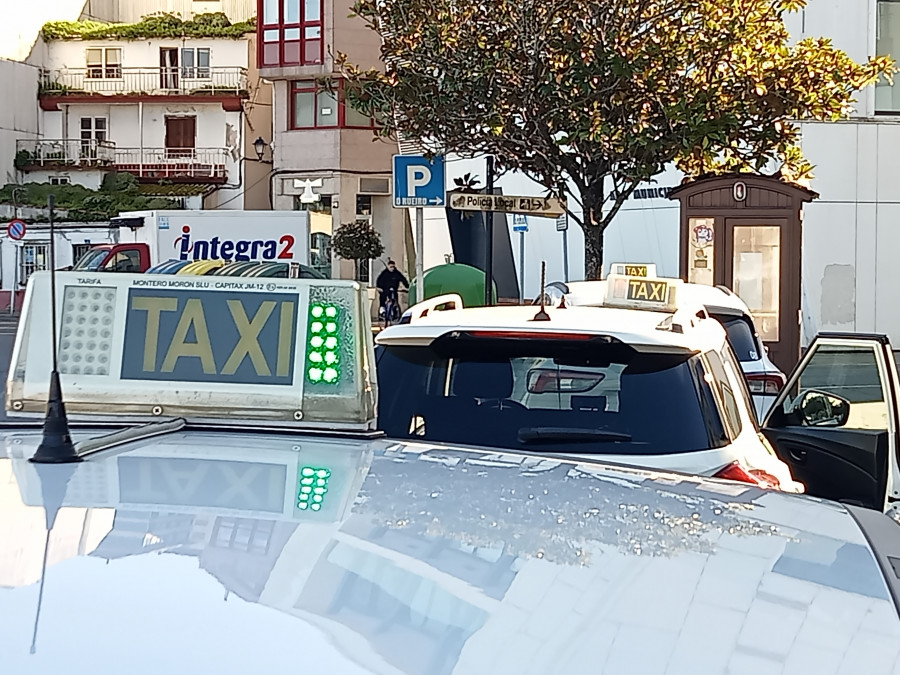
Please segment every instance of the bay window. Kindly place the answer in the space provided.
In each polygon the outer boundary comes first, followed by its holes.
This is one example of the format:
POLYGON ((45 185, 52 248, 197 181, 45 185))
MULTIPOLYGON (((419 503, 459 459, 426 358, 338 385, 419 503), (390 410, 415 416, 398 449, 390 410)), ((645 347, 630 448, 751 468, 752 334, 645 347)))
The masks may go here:
POLYGON ((324 57, 323 22, 324 0, 258 0, 259 25, 258 29, 259 63, 261 67, 271 67, 322 64, 324 57))
POLYGON ((297 81, 291 82, 290 115, 290 128, 295 130, 318 128, 373 128, 377 125, 373 119, 360 113, 345 102, 343 94, 343 82, 339 83, 332 93, 314 79, 297 81))

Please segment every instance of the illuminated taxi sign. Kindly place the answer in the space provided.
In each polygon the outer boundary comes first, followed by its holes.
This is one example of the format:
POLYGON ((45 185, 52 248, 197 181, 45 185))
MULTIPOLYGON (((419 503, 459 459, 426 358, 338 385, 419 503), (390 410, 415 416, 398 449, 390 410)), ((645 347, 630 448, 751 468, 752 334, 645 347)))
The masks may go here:
POLYGON ((656 265, 651 263, 640 264, 628 263, 613 263, 610 267, 610 276, 618 276, 641 277, 645 278, 657 276, 656 265))
MULTIPOLYGON (((372 381, 372 343, 367 299, 361 287, 353 281, 281 279, 256 280, 222 277, 71 273, 58 273, 59 368, 68 412, 75 414, 142 417, 176 416, 235 424, 262 420, 298 426, 374 428, 374 385, 372 381)), ((49 275, 38 273, 30 279, 7 386, 7 408, 11 414, 43 413, 46 406, 51 348, 49 275)))
POLYGON ((610 276, 607 280, 607 294, 603 305, 608 306, 674 312, 676 308, 678 286, 682 284, 681 280, 622 276, 610 276))

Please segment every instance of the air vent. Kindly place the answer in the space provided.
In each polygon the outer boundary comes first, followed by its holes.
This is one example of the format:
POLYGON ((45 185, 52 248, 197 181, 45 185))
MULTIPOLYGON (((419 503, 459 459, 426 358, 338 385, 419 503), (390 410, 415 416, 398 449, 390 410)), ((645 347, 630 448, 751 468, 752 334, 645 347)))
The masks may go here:
POLYGON ((390 181, 386 178, 371 178, 363 177, 359 179, 359 188, 358 192, 361 194, 382 195, 390 195, 390 181))

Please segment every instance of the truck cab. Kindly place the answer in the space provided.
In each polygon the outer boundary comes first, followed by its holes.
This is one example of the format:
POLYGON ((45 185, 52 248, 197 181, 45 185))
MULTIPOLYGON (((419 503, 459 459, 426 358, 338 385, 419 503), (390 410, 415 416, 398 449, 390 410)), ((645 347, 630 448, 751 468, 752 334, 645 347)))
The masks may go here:
POLYGON ((144 243, 129 243, 127 244, 103 244, 95 246, 88 250, 73 267, 73 271, 143 273, 151 266, 149 246, 144 243))

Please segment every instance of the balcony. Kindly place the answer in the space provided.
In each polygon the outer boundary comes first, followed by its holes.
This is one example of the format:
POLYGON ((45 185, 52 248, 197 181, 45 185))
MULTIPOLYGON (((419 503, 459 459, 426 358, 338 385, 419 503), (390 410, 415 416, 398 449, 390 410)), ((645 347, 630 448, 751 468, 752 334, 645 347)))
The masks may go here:
POLYGON ((28 139, 17 141, 15 162, 16 168, 24 171, 43 170, 56 170, 66 168, 86 169, 113 168, 115 161, 115 144, 107 141, 87 140, 37 140, 28 139))
POLYGON ((226 148, 118 148, 113 142, 89 140, 18 140, 17 144, 16 167, 25 172, 45 170, 51 171, 66 170, 92 170, 128 172, 136 176, 140 182, 156 182, 163 180, 175 183, 190 183, 221 184, 227 181, 227 164, 230 154, 226 148))
POLYGON ((42 70, 39 94, 42 109, 47 110, 57 110, 60 103, 95 103, 98 97, 116 97, 120 101, 153 101, 159 98, 165 98, 167 102, 189 101, 196 102, 202 100, 221 103, 226 110, 241 111, 241 100, 249 95, 246 69, 238 67, 173 67, 129 68, 116 65, 77 68, 42 70))
POLYGON ((117 148, 115 152, 115 165, 117 170, 131 173, 137 177, 139 181, 150 182, 165 180, 176 182, 225 183, 227 178, 226 164, 230 152, 224 148, 117 148))

